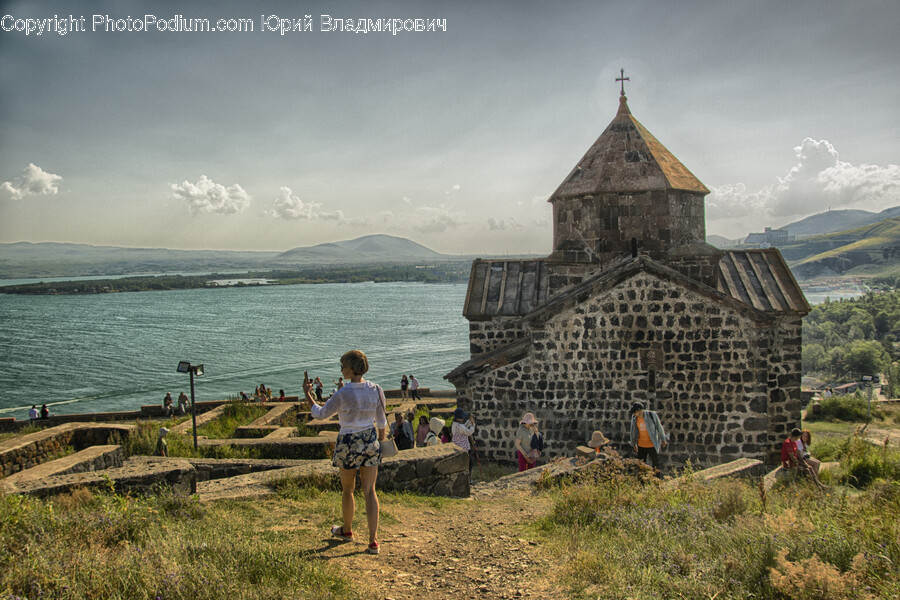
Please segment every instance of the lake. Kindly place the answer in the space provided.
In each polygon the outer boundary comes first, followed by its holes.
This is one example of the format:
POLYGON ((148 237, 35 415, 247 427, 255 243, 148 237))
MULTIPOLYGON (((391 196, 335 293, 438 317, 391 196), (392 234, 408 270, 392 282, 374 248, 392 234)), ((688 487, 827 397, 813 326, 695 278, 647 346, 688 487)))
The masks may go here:
POLYGON ((261 383, 292 396, 300 393, 304 369, 324 380, 329 391, 340 374, 339 357, 348 349, 361 348, 371 360, 368 378, 388 389, 398 388, 401 374, 415 374, 424 388, 453 389, 442 376, 468 358, 468 324, 462 315, 466 284, 395 283, 397 282, 246 287, 110 294, 34 296, 0 294, 0 415, 25 419, 30 405, 46 403, 53 414, 135 410, 145 404, 161 404, 165 393, 189 392, 189 376, 175 372, 179 360, 205 365, 205 374, 195 380, 196 400, 217 400, 252 391, 261 383))

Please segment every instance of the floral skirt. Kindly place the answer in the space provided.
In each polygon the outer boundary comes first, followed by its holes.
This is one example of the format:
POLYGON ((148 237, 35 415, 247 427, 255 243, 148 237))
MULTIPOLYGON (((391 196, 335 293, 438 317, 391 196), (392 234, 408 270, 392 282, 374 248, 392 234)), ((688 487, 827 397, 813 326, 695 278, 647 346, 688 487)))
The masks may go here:
POLYGON ((377 430, 373 427, 359 432, 339 435, 335 448, 332 462, 333 466, 346 469, 355 469, 362 467, 379 466, 381 462, 381 449, 377 437, 377 430))

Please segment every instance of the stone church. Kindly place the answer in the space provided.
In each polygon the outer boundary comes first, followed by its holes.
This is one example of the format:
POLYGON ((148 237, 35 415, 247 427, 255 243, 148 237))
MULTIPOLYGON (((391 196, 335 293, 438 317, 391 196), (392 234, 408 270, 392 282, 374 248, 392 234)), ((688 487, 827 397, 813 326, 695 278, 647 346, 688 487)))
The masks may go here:
POLYGON ((514 461, 514 434, 523 412, 534 412, 547 441, 546 456, 573 455, 576 446, 585 444, 594 430, 603 430, 616 448, 627 455, 630 402, 639 401, 659 414, 670 439, 670 447, 660 455, 664 465, 709 465, 746 456, 777 464, 780 441, 800 422, 801 318, 811 309, 778 249, 722 251, 705 243, 705 196, 710 191, 631 114, 623 88, 615 118, 551 196, 554 227, 553 252, 547 258, 531 260, 474 260, 463 311, 468 320, 471 358, 445 376, 456 387, 460 405, 474 412, 477 422, 476 442, 481 460, 514 461))

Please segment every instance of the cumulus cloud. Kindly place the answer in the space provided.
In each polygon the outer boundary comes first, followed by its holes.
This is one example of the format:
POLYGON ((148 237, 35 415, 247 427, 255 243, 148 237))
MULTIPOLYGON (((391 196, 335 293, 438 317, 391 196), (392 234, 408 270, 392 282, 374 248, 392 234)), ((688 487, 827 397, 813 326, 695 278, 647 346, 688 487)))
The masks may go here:
POLYGON ((441 233, 466 224, 467 220, 464 212, 452 211, 442 204, 436 207, 418 207, 410 211, 405 211, 399 215, 391 211, 384 211, 365 216, 343 217, 343 214, 338 220, 340 225, 372 228, 376 227, 396 231, 402 235, 411 235, 417 233, 441 233))
POLYGON ((524 225, 514 217, 502 218, 498 219, 498 218, 491 217, 487 219, 488 229, 494 231, 523 229, 524 225))
POLYGON ((6 192, 12 200, 20 200, 26 196, 41 195, 55 195, 59 192, 58 185, 62 180, 62 176, 46 172, 35 164, 29 163, 20 176, 0 184, 0 191, 6 192))
POLYGON ((785 174, 758 191, 748 191, 742 182, 712 188, 706 202, 707 216, 711 219, 732 219, 750 215, 782 218, 808 215, 832 208, 852 208, 877 211, 900 203, 900 165, 881 166, 864 164, 854 165, 840 160, 837 151, 829 141, 806 138, 795 150, 796 162, 785 174))
POLYGON ((303 219, 312 219, 315 211, 321 208, 321 204, 313 202, 304 202, 297 196, 293 195, 291 188, 282 185, 275 200, 274 208, 268 215, 288 220, 303 219))
POLYGON ((174 199, 186 201, 192 214, 234 214, 239 213, 248 208, 251 202, 251 197, 240 185, 234 184, 228 187, 215 183, 203 174, 196 183, 185 181, 179 184, 171 184, 172 195, 174 199))
POLYGON ((449 189, 445 190, 445 196, 447 200, 451 200, 455 198, 462 187, 458 184, 453 184, 449 189))
POLYGON ((277 197, 275 199, 273 211, 266 211, 264 215, 289 220, 305 219, 309 220, 318 219, 327 220, 346 221, 343 211, 339 210, 330 212, 321 210, 321 203, 315 202, 305 202, 293 193, 290 187, 282 186, 277 197))
POLYGON ((436 207, 421 207, 414 212, 411 224, 416 231, 427 233, 439 233, 447 231, 447 230, 465 225, 467 221, 463 213, 449 210, 443 205, 436 207))

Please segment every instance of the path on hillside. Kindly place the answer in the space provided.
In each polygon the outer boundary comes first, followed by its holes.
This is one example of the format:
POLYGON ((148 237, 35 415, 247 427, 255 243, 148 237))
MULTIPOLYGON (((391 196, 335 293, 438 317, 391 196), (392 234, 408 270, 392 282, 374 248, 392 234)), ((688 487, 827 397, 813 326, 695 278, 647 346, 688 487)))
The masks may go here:
POLYGON ((887 439, 890 446, 896 447, 900 447, 900 431, 893 429, 885 429, 872 427, 868 427, 864 433, 865 438, 874 443, 880 445, 887 439))
POLYGON ((473 498, 448 510, 393 505, 388 512, 398 521, 381 525, 379 533, 381 553, 378 557, 366 554, 365 528, 360 528, 356 542, 332 544, 309 556, 337 563, 357 588, 369 591, 375 599, 410 600, 422 598, 483 599, 504 599, 537 598, 553 600, 567 598, 554 583, 562 566, 547 554, 533 536, 522 532, 518 525, 545 515, 551 509, 548 498, 533 494, 531 485, 518 485, 504 489, 488 486, 473 489, 473 498))

